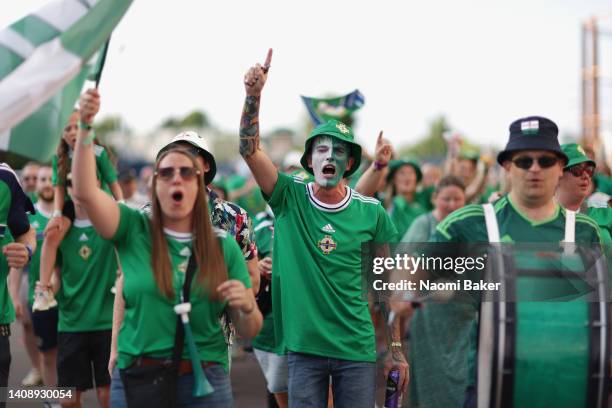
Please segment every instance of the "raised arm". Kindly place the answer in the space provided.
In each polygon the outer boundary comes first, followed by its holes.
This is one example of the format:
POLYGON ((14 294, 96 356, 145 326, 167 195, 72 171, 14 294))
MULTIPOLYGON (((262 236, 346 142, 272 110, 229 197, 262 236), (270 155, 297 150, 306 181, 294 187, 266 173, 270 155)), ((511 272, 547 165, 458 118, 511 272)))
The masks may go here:
POLYGON ((240 141, 239 150, 241 155, 245 160, 252 172, 263 193, 267 195, 271 194, 276 184, 278 177, 278 171, 268 156, 260 149, 259 114, 261 92, 265 84, 272 57, 272 49, 269 49, 264 66, 257 64, 249 69, 245 76, 244 80, 246 96, 240 123, 240 141))
POLYGON ((380 131, 376 144, 375 159, 372 163, 359 179, 355 188, 355 190, 364 195, 369 196, 373 196, 377 192, 381 182, 384 180, 388 173, 387 167, 392 155, 392 147, 389 141, 383 137, 383 131, 380 131))
POLYGON ((73 196, 85 209, 94 227, 101 236, 106 239, 113 237, 117 230, 119 223, 119 205, 106 193, 99 187, 96 177, 96 163, 93 145, 93 137, 91 125, 100 105, 99 95, 97 89, 90 89, 81 96, 80 105, 80 117, 79 130, 72 165, 73 196))

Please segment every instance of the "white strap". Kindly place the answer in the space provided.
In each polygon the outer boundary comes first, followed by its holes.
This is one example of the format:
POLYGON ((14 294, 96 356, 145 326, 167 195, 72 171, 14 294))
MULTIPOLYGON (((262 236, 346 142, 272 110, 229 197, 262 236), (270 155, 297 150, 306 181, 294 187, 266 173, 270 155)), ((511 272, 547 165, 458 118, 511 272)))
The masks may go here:
POLYGON ((500 243, 500 236, 498 224, 494 208, 492 204, 488 203, 482 205, 484 212, 487 231, 489 243, 500 243))
POLYGON ((576 211, 566 210, 565 233, 564 243, 575 243, 575 227, 576 211))

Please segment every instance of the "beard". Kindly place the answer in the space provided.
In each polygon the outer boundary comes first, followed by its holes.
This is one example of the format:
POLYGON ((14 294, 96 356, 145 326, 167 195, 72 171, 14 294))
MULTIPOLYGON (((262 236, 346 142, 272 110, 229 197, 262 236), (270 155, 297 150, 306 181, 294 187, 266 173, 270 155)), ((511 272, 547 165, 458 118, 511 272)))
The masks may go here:
POLYGON ((52 202, 54 199, 54 194, 53 190, 43 189, 44 190, 40 191, 38 195, 39 199, 45 202, 52 202))

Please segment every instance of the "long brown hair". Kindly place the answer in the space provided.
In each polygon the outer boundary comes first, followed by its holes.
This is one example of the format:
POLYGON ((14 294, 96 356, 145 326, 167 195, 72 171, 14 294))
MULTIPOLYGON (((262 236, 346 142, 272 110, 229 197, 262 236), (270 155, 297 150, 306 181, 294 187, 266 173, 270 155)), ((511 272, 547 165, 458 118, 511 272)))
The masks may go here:
MULTIPOLYGON (((197 177, 198 191, 192 214, 192 221, 194 238, 192 250, 198 269, 195 276, 197 283, 208 291, 208 295, 211 300, 218 300, 216 288, 227 279, 227 272, 221 247, 216 235, 213 230, 208 211, 208 202, 202 174, 197 177)), ((152 243, 151 262, 155 281, 161 293, 171 299, 175 296, 173 284, 173 274, 166 236, 163 229, 163 222, 164 216, 156 192, 157 175, 154 174, 152 182, 152 200, 151 237, 152 243)), ((160 155, 156 163, 156 170, 163 158, 171 153, 180 153, 190 158, 194 167, 198 168, 196 160, 189 151, 178 147, 167 150, 160 155)))
MULTIPOLYGON (((57 176, 59 181, 61 181, 59 185, 65 186, 65 183, 67 175, 70 171, 69 166, 69 155, 70 147, 63 137, 60 137, 60 142, 56 150, 56 154, 58 158, 57 163, 57 176)), ((116 157, 110 148, 106 145, 99 141, 97 137, 93 139, 94 144, 101 146, 105 149, 112 164, 116 167, 117 161, 116 157)), ((78 114, 80 112, 76 109, 74 109, 70 116, 76 113, 78 114)))
MULTIPOLYGON (((57 148, 56 153, 58 158, 57 163, 57 169, 58 185, 65 186, 66 179, 69 172, 69 155, 70 147, 63 137, 64 130, 62 128, 62 135, 60 138, 60 142, 57 148)), ((74 115, 76 112, 78 115, 78 110, 74 109, 70 116, 74 115)))

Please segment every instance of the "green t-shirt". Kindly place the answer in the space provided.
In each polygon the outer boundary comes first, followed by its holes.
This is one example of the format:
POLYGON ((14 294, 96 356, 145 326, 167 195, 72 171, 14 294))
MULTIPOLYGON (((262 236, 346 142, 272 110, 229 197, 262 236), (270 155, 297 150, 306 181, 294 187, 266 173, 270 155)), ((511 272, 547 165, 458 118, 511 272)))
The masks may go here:
MULTIPOLYGON (((94 150, 96 161, 96 170, 97 178, 101 181, 102 189, 110 193, 110 191, 108 186, 117 180, 117 174, 115 168, 110 159, 104 147, 98 145, 94 145, 94 150)), ((52 182, 53 186, 64 185, 65 180, 59 178, 58 171, 58 156, 54 155, 52 159, 52 182)), ((71 164, 73 152, 70 150, 68 164, 68 169, 71 169, 71 164)))
POLYGON ((596 191, 599 191, 609 195, 612 195, 612 178, 600 173, 596 173, 593 178, 596 185, 596 191))
MULTIPOLYGON (((137 356, 146 355, 157 358, 171 357, 173 347, 177 318, 173 308, 179 301, 184 275, 191 252, 191 235, 166 231, 166 238, 173 268, 173 279, 176 298, 171 300, 160 293, 154 279, 151 264, 151 239, 150 222, 147 214, 120 204, 120 221, 116 234, 112 239, 118 251, 124 277, 123 295, 125 302, 125 313, 118 340, 118 368, 128 368, 137 356)), ((201 361, 208 362, 216 362, 228 369, 228 358, 227 347, 219 321, 226 303, 209 301, 206 291, 200 289, 197 274, 193 280, 190 296, 192 308, 190 315, 190 324, 201 361)), ((252 287, 242 252, 235 240, 223 231, 214 229, 223 252, 229 278, 239 280, 248 288, 252 287)), ((187 345, 185 345, 182 358, 186 360, 190 359, 187 345)))
MULTIPOLYGON (((255 240, 260 260, 272 255, 272 251, 274 231, 274 218, 271 212, 266 211, 260 213, 255 217, 254 232, 255 240)), ((253 347, 265 351, 272 352, 276 352, 276 344, 274 332, 274 320, 273 313, 269 312, 264 317, 262 329, 259 333, 252 341, 253 347)), ((262 277, 262 286, 266 278, 262 277)), ((270 285, 269 290, 272 290, 270 285)))
POLYGON ((32 192, 31 192, 25 193, 34 205, 38 200, 38 196, 36 192, 34 191, 32 192))
POLYGON ((28 299, 29 304, 32 304, 34 300, 34 294, 36 282, 39 280, 40 272, 40 258, 44 237, 44 230, 51 217, 51 213, 44 213, 37 204, 35 206, 36 210, 36 214, 27 216, 30 222, 30 227, 36 231, 36 239, 37 243, 36 250, 33 254, 28 269, 28 278, 29 282, 28 299))
POLYGON ((312 183, 306 184, 300 177, 292 177, 279 173, 277 182, 268 201, 275 215, 275 231, 272 288, 281 287, 280 293, 273 289, 273 307, 276 341, 284 343, 283 350, 356 361, 376 361, 375 337, 367 300, 362 297, 361 244, 373 241, 382 243, 397 240, 397 231, 380 203, 376 200, 362 195, 347 187, 345 199, 331 206, 316 199, 312 183))
MULTIPOLYGON (((15 313, 9 292, 8 293, 7 279, 9 272, 9 267, 6 258, 2 255, 0 258, 0 324, 9 324, 15 320, 15 313)), ((13 238, 9 230, 7 230, 4 237, 0 238, 0 246, 3 247, 8 244, 13 242, 13 238)))
POLYGON ((419 216, 426 213, 428 209, 415 197, 414 202, 409 202, 402 196, 395 196, 392 201, 392 205, 389 209, 389 214, 393 223, 397 229, 400 237, 404 235, 414 220, 419 216))
POLYGON ((587 214, 590 217, 597 223, 600 228, 602 242, 605 244, 612 244, 612 208, 608 207, 589 207, 587 214))
MULTIPOLYGON (((497 218, 502 243, 524 242, 531 243, 561 242, 564 238, 565 230, 565 209, 558 205, 554 216, 547 220, 533 221, 519 211, 512 202, 509 196, 505 195, 493 204, 497 218)), ((452 213, 438 224, 436 234, 431 238, 431 242, 488 242, 484 212, 482 205, 469 205, 452 213)), ((472 328, 471 340, 467 349, 464 342, 456 342, 453 347, 449 347, 447 358, 455 359, 462 355, 467 355, 468 376, 466 385, 475 383, 476 370, 477 334, 477 311, 475 309, 471 319, 469 313, 465 319, 457 324, 457 331, 468 327, 472 328)), ((600 232, 596 223, 590 218, 582 214, 576 214, 575 237, 575 243, 600 243, 600 232)))
POLYGON ((112 325, 113 303, 114 297, 111 292, 117 273, 117 262, 113 245, 98 235, 89 220, 76 219, 59 246, 56 264, 61 268, 61 287, 57 295, 59 312, 58 331, 63 332, 77 332, 103 330, 111 329, 112 325))
MULTIPOLYGON (((31 202, 20 186, 18 179, 14 171, 9 166, 4 163, 0 163, 0 248, 12 242, 14 237, 19 237, 28 231, 30 227, 26 211, 31 212, 35 212, 31 202)), ((7 279, 9 271, 7 260, 0 250, 0 324, 7 324, 12 322, 15 318, 14 310, 12 304, 7 285, 7 279)))

